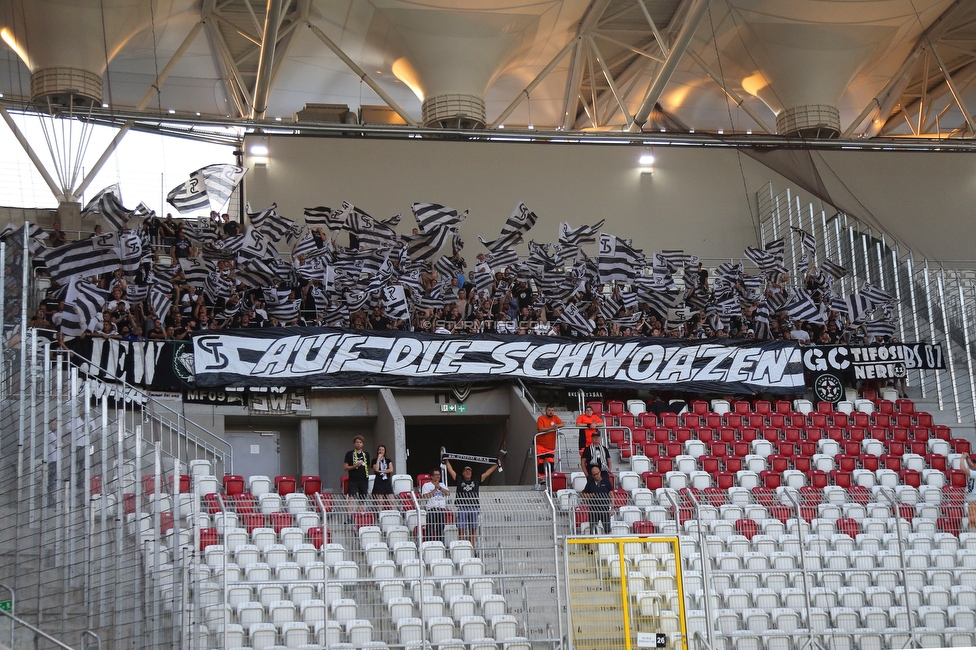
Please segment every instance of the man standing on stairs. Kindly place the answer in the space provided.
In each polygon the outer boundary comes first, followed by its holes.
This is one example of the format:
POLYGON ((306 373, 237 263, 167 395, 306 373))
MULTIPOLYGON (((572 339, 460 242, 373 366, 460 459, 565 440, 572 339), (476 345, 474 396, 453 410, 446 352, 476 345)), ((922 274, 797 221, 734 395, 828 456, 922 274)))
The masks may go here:
POLYGON ((456 497, 455 503, 457 507, 458 525, 461 539, 469 541, 473 547, 477 546, 476 542, 480 504, 479 494, 480 486, 491 474, 497 470, 501 461, 491 466, 478 477, 474 475, 471 466, 464 466, 459 481, 449 458, 446 462, 447 472, 452 480, 457 480, 456 497))
POLYGON ((544 479, 547 465, 551 473, 554 467, 557 431, 563 424, 562 420, 554 412, 554 404, 547 404, 544 414, 539 416, 537 421, 536 451, 538 475, 539 479, 544 479))
MULTIPOLYGON (((603 534, 609 534, 611 529, 610 520, 612 486, 609 479, 609 472, 603 472, 598 465, 589 465, 588 470, 588 479, 582 493, 588 507, 589 515, 589 533, 593 535, 599 534, 601 525, 603 534)), ((598 439, 595 438, 594 443, 598 443, 598 439)))

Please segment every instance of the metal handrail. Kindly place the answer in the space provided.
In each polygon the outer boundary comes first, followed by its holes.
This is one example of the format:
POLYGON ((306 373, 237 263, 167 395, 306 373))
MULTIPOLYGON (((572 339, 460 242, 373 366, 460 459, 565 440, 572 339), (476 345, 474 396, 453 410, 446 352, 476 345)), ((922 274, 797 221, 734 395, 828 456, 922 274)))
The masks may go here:
MULTIPOLYGON (((796 514, 800 556, 801 572, 806 610, 807 618, 809 622, 812 606, 810 591, 810 578, 806 562, 804 522, 806 523, 802 516, 801 505, 791 489, 787 488, 783 492, 794 507, 796 514)), ((816 640, 812 626, 810 626, 808 639, 803 645, 800 650, 804 650, 809 647, 819 648, 824 650, 823 645, 816 640)))
MULTIPOLYGON (((112 381, 120 384, 126 393, 130 390, 145 395, 147 401, 142 410, 162 424, 181 432, 194 445, 212 453, 216 458, 221 457, 225 459, 225 473, 233 473, 233 451, 229 442, 189 419, 184 414, 180 413, 158 400, 152 397, 144 390, 128 383, 123 379, 104 369, 99 369, 101 373, 112 381), (221 451, 215 446, 191 436, 187 424, 191 424, 225 446, 226 451, 221 451), (159 413, 157 409, 161 409, 171 414, 175 421, 168 419, 159 413)), ((65 354, 74 361, 74 365, 80 369, 84 363, 92 363, 71 349, 54 349, 52 346, 51 351, 60 354, 65 354)), ((37 331, 52 331, 39 328, 31 328, 37 331)))
POLYGON ((906 614, 908 618, 910 636, 903 648, 911 646, 917 647, 916 633, 914 623, 910 602, 910 595, 908 587, 908 575, 904 552, 905 543, 906 541, 902 535, 902 523, 900 514, 898 504, 885 488, 877 490, 888 502, 892 508, 893 514, 896 520, 896 533, 898 537, 898 546, 902 575, 902 585, 904 589, 906 614))
POLYGON ((522 396, 530 401, 533 408, 533 414, 543 411, 524 383, 521 378, 515 378, 521 388, 522 396))
MULTIPOLYGON (((0 613, 10 618, 12 622, 12 630, 13 628, 13 624, 19 624, 33 632, 36 635, 40 636, 59 647, 65 650, 74 650, 73 648, 63 643, 59 640, 11 613, 4 610, 0 610, 0 613)), ((13 644, 13 639, 11 639, 11 643, 13 644)))
MULTIPOLYGON (((702 586, 706 595, 705 602, 705 611, 707 637, 704 641, 706 650, 711 650, 715 647, 713 623, 711 607, 710 559, 708 553, 707 543, 702 525, 702 521, 700 512, 701 504, 693 492, 689 491, 685 494, 694 504, 696 516, 702 566, 702 586)), ((680 518, 678 514, 678 508, 676 504, 676 517, 680 518)), ((666 491, 667 495, 673 499, 673 495, 666 491)))

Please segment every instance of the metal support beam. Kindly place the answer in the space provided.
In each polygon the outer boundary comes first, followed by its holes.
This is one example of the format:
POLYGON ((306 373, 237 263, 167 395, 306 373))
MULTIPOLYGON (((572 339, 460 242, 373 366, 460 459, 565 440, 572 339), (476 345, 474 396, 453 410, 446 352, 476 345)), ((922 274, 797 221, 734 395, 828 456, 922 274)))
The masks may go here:
MULTIPOLYGON (((140 111, 146 108, 156 93, 160 92, 160 88, 194 40, 204 26, 204 21, 195 24, 187 36, 165 66, 160 72, 155 82, 147 91, 137 105, 136 110, 140 111)), ((131 118, 124 124, 96 162, 90 169, 78 187, 71 190, 69 198, 80 198, 112 154, 116 151, 118 145, 135 123, 131 118)))
POLYGON ((872 121, 865 133, 865 137, 873 137, 877 135, 883 125, 883 117, 888 116, 906 87, 922 50, 917 48, 904 62, 896 73, 847 128, 840 137, 845 139, 850 137, 869 115, 874 114, 872 121))
POLYGON ((590 45, 600 66, 606 80, 607 80, 610 90, 620 109, 626 121, 626 125, 628 129, 632 126, 632 119, 628 111, 611 73, 607 67, 603 56, 591 35, 587 34, 587 38, 590 45))
POLYGON ((536 77, 516 98, 487 128, 495 128, 505 120, 530 94, 551 72, 573 48, 579 42, 580 38, 576 38, 569 41, 564 47, 536 77))
POLYGON ((271 76, 278 36, 283 0, 268 0, 267 5, 261 49, 253 96, 251 119, 264 119, 271 88, 271 76))
POLYGON ((310 22, 305 22, 316 36, 340 58, 365 83, 405 120, 407 124, 414 127, 419 126, 418 122, 411 117, 394 99, 373 80, 351 59, 320 29, 310 22))
POLYGON ((761 129, 766 133, 772 135, 776 133, 775 129, 759 116, 757 112, 745 103, 743 99, 722 80, 699 55, 689 49, 688 54, 714 82, 718 84, 723 90, 748 116, 752 118, 761 129))
POLYGON ((947 86, 955 101, 962 113, 972 135, 976 135, 976 127, 960 93, 957 88, 953 80, 950 72, 944 63, 931 40, 929 40, 932 55, 935 59, 943 73, 947 86))
POLYGON ((576 120, 576 114, 581 90, 583 42, 581 37, 596 26, 610 4, 610 0, 593 0, 580 23, 576 33, 577 41, 572 63, 568 75, 563 107, 563 129, 567 130, 573 127, 576 120))
POLYGON ((674 72, 678 63, 688 47, 709 5, 709 0, 697 0, 691 8, 663 65, 658 69, 638 110, 629 129, 630 132, 640 132, 674 72))
POLYGON ((20 129, 12 119, 4 105, 0 102, 0 115, 7 124, 48 186, 55 198, 61 201, 65 201, 65 191, 59 188, 54 180, 46 169, 20 129))
POLYGON ((643 0, 636 0, 641 9, 651 29, 656 41, 659 45, 664 56, 669 55, 669 49, 661 34, 660 33, 643 0))

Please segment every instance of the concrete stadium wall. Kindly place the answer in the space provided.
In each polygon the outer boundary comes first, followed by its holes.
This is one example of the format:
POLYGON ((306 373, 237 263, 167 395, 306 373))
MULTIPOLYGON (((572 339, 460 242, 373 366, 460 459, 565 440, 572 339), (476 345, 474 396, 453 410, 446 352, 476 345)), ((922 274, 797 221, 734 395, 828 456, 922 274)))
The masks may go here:
MULTIPOLYGON (((631 238, 647 251, 678 247, 711 259, 740 257, 743 247, 757 243, 755 192, 771 181, 775 193, 796 185, 768 167, 736 149, 654 146, 654 173, 642 173, 636 159, 652 149, 640 146, 543 144, 270 136, 270 164, 259 168, 247 157, 246 196, 254 210, 277 201, 281 215, 300 220, 305 207, 323 205, 338 207, 344 199, 380 219, 407 212, 397 232, 408 233, 415 223, 409 212, 410 202, 430 201, 472 211, 460 228, 469 261, 483 249, 475 237, 495 238, 516 203, 522 199, 540 217, 527 239, 555 242, 558 223, 565 220, 574 226, 607 218, 606 231, 631 238)), ((854 192, 850 202, 876 218, 871 226, 888 233, 920 254, 939 260, 976 260, 969 242, 976 238, 976 222, 969 217, 976 194, 976 156, 962 153, 933 153, 835 151, 810 154, 824 185, 835 196, 854 192)), ((835 209, 800 191, 802 205, 812 202, 832 215, 835 209)))

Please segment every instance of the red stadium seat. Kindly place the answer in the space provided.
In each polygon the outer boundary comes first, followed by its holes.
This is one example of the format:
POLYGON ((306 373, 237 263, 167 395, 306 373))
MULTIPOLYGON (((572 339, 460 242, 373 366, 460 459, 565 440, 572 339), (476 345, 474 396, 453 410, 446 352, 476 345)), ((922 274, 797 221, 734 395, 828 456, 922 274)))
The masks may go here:
POLYGON ((700 400, 692 401, 690 405, 692 412, 704 416, 709 412, 709 406, 708 402, 700 400))
POLYGON ((733 428, 740 429, 743 425, 743 418, 742 414, 733 412, 725 414, 725 425, 733 428))
POLYGON ((653 429, 654 436, 654 440, 664 445, 666 445, 671 439, 671 435, 669 429, 665 427, 655 426, 653 429))
POLYGON ((774 504, 767 509, 771 518, 779 519, 781 522, 786 523, 786 521, 792 517, 793 513, 791 508, 783 504, 774 504))
POLYGON ((617 448, 624 442, 625 431, 623 428, 615 427, 607 427, 608 439, 608 446, 612 448, 617 448))
POLYGON ((591 401, 586 403, 586 407, 592 407, 594 414, 598 416, 602 416, 603 412, 603 401, 591 401))
MULTIPOLYGON (((207 514, 212 515, 216 514, 222 511, 219 498, 216 493, 206 494, 204 498, 204 504, 207 514)), ((131 512, 135 511, 134 505, 135 503, 135 496, 133 493, 132 498, 133 508, 131 512)))
POLYGON ((918 441, 915 441, 910 444, 911 453, 918 454, 923 456, 928 454, 927 443, 918 441))
POLYGON ((762 427, 761 432, 762 439, 775 443, 775 442, 779 441, 779 430, 774 428, 762 427))
MULTIPOLYGON (((771 470, 765 470, 778 474, 789 469, 789 457, 777 454, 774 454, 767 457, 767 463, 770 469, 771 470)), ((778 481, 777 484, 770 487, 779 487, 778 481)))
POLYGON ((644 454, 650 458, 655 458, 661 455, 661 451, 660 444, 656 442, 643 442, 643 448, 644 454))
POLYGON ((727 489, 717 486, 719 487, 708 487, 703 490, 703 495, 708 504, 717 508, 726 503, 727 489))
POLYGON ((697 429, 697 437, 700 441, 708 443, 716 439, 716 435, 713 429, 705 427, 697 429))
POLYGON ((939 517, 936 522, 937 528, 940 532, 952 534, 959 537, 960 533, 961 519, 957 519, 952 517, 939 517))
POLYGON ((633 427, 631 433, 631 439, 634 444, 645 445, 648 439, 647 436, 647 430, 641 427, 633 427))
POLYGON ((873 421, 873 425, 880 427, 886 427, 892 426, 892 418, 890 413, 885 413, 875 413, 871 414, 873 421))
POLYGON ((915 426, 914 419, 911 414, 898 414, 895 419, 895 425, 899 427, 906 428, 910 428, 915 426))
POLYGON ((968 472, 951 468, 946 470, 947 480, 947 484, 956 487, 964 488, 967 484, 968 478, 968 472))
POLYGON ((724 425, 723 419, 721 415, 716 413, 710 413, 706 415, 706 425, 711 428, 716 429, 721 429, 724 425))
POLYGON ((349 495, 348 487, 348 483, 349 479, 347 475, 340 476, 340 481, 341 493, 345 495, 349 495))
POLYGON ((861 398, 869 400, 874 401, 878 399, 878 395, 876 390, 872 388, 864 388, 861 392, 861 398))
POLYGON ((682 426, 694 429, 703 425, 703 419, 701 415, 697 413, 689 413, 687 412, 680 415, 680 421, 682 426))
POLYGON ((691 439, 692 439, 692 432, 690 428, 684 427, 677 427, 674 431, 674 439, 676 442, 683 443, 691 439))
POLYGON ((612 491, 612 506, 615 510, 628 504, 628 495, 627 491, 621 488, 614 488, 612 491))
POLYGON ((682 443, 678 442, 669 442, 666 447, 667 451, 667 455, 672 458, 676 457, 683 454, 683 447, 682 443))
MULTIPOLYGON (((816 506, 821 505, 823 496, 822 486, 819 487, 811 484, 800 487, 801 504, 816 506)), ((826 485, 826 474, 822 471, 819 473, 824 475, 824 482, 826 485)))
POLYGON ((663 474, 648 471, 642 474, 642 479, 647 489, 654 490, 663 487, 663 474))
POLYGON ((826 437, 839 443, 845 441, 845 433, 844 429, 836 427, 826 428, 826 437))
POLYGON ((767 508, 774 504, 774 491, 770 488, 762 486, 759 486, 752 489, 752 495, 757 504, 762 505, 767 508))
POLYGON ((812 456, 818 452, 816 442, 807 441, 803 441, 799 443, 799 454, 805 456, 812 456))
POLYGON ((297 480, 292 476, 276 476, 274 480, 275 489, 278 494, 283 496, 296 492, 297 480))
POLYGON ((855 426, 863 428, 867 428, 870 424, 870 419, 868 414, 861 412, 855 412, 850 415, 854 427, 855 426))
POLYGON ((644 520, 634 521, 632 525, 632 534, 652 535, 656 533, 654 523, 652 522, 644 520))
POLYGON ((228 494, 232 496, 244 492, 244 477, 237 474, 226 474, 224 477, 224 494, 228 494))
POLYGON ((887 429, 883 427, 878 427, 876 426, 869 429, 870 438, 876 440, 883 441, 887 439, 887 429))
POLYGON ((269 515, 270 522, 276 533, 280 533, 282 529, 293 526, 294 522, 293 514, 286 512, 276 512, 269 515))
POLYGON ((881 400, 878 404, 878 411, 883 414, 890 414, 894 413, 895 409, 894 402, 887 400, 881 400))
POLYGON ((807 474, 809 485, 803 487, 812 487, 819 490, 828 485, 828 477, 826 472, 821 470, 810 470, 807 474))
POLYGON ((674 463, 673 458, 661 456, 656 459, 656 468, 657 472, 661 474, 665 474, 668 472, 673 471, 674 467, 674 463))
POLYGON ((897 456, 899 457, 905 454, 905 448, 906 446, 904 442, 892 440, 887 446, 888 453, 893 456, 897 456))
POLYGON ((805 414, 798 412, 790 412, 787 416, 787 425, 795 427, 805 427, 807 424, 807 418, 805 414))
POLYGON ((687 487, 679 489, 679 503, 683 506, 693 507, 696 501, 700 504, 704 497, 702 491, 693 487, 687 487))
POLYGON ((830 479, 832 484, 841 487, 847 488, 851 487, 852 475, 851 471, 845 471, 838 469, 834 469, 829 472, 830 479))
POLYGON ((202 528, 200 531, 200 550, 203 551, 209 546, 218 545, 220 542, 220 537, 216 528, 202 528))
POLYGON ((865 454, 858 457, 858 461, 860 465, 860 469, 863 469, 875 472, 880 468, 880 464, 879 457, 869 454, 865 454))
MULTIPOLYGON (((123 493, 123 510, 124 514, 134 514, 136 510, 136 495, 133 493, 123 493)), ((219 506, 212 512, 208 512, 208 514, 215 514, 220 511, 219 506)), ((206 506, 211 504, 205 500, 206 506)), ((217 495, 207 495, 208 497, 217 495)), ((216 501, 212 502, 216 504, 216 501)))
POLYGON ((329 543, 330 534, 320 526, 309 527, 306 536, 308 543, 313 545, 317 549, 321 549, 324 544, 329 543))
POLYGON ((859 442, 865 439, 867 435, 866 429, 862 427, 852 427, 847 430, 847 434, 846 439, 856 442, 859 442))
POLYGON ((728 443, 721 441, 714 441, 709 444, 709 448, 711 456, 722 457, 727 456, 729 451, 728 443))
POLYGON ((322 480, 319 476, 306 475, 308 476, 301 476, 300 479, 302 490, 305 494, 310 495, 321 492, 322 480))
POLYGON ((579 530, 583 525, 587 525, 589 521, 589 512, 587 506, 576 506, 574 510, 575 527, 579 530))
MULTIPOLYGON (((371 526, 375 525, 375 513, 368 511, 359 511, 351 513, 352 521, 356 530, 366 526, 371 526)), ((450 516, 450 511, 448 511, 448 516, 450 516)))
POLYGON ((760 414, 754 414, 756 413, 748 415, 748 426, 756 428, 763 428, 766 423, 765 416, 760 414))
POLYGON ((646 412, 639 415, 639 420, 642 427, 649 429, 656 429, 659 424, 656 414, 646 412))
POLYGON ((737 534, 742 535, 751 540, 759 531, 758 523, 750 519, 740 519, 735 522, 735 529, 737 534))
POLYGON ((266 527, 266 518, 264 514, 258 513, 247 513, 240 515, 241 523, 248 533, 252 533, 254 529, 266 527))
POLYGON ((725 471, 726 472, 734 474, 734 473, 742 470, 743 458, 736 456, 728 456, 723 459, 722 465, 725 471))
POLYGON ((679 419, 677 414, 671 413, 662 413, 661 416, 661 421, 663 426, 669 429, 676 429, 679 425, 679 419))
POLYGON ((754 428, 750 427, 740 428, 738 439, 744 442, 752 442, 758 438, 758 430, 754 428))
POLYGON ((856 519, 850 518, 841 518, 836 520, 835 524, 835 528, 838 533, 848 535, 853 538, 856 538, 859 533, 859 525, 856 519))
POLYGON ((898 508, 899 517, 905 519, 910 522, 913 520, 915 512, 914 506, 909 504, 903 503, 899 503, 898 508))
POLYGON ((960 438, 953 438, 949 440, 953 453, 964 454, 969 454, 971 449, 971 445, 970 441, 960 438))
POLYGON ((904 469, 899 472, 900 480, 903 484, 917 488, 921 487, 921 474, 919 471, 911 469, 904 469))
MULTIPOLYGON (((908 434, 910 440, 920 442, 925 442, 934 437, 937 437, 935 433, 931 428, 923 427, 911 427, 908 434)), ((948 436, 948 427, 945 432, 948 436)), ((950 438, 941 438, 947 440, 950 438)))
POLYGON ((901 471, 901 455, 895 455, 888 453, 890 454, 882 454, 880 458, 881 468, 885 469, 889 469, 897 471, 901 471))
POLYGON ((860 454, 861 450, 861 444, 857 442, 847 441, 843 446, 845 455, 850 456, 856 456, 860 454))
POLYGON ((610 400, 607 404, 607 410, 610 416, 614 417, 614 418, 618 417, 625 412, 625 405, 623 401, 617 400, 610 400))
POLYGON ((786 400, 777 400, 774 405, 775 412, 779 413, 786 414, 790 413, 792 408, 790 402, 786 400))
POLYGON ((420 490, 424 484, 430 482, 430 474, 418 474, 416 481, 416 487, 420 490))
MULTIPOLYGON (((682 507, 678 509, 678 524, 681 525, 690 520, 693 519, 693 514, 694 510, 690 507, 682 507)), ((671 506, 670 511, 672 518, 674 518, 675 514, 673 505, 671 506)))
POLYGON ((743 441, 733 443, 732 450, 734 456, 742 458, 750 454, 750 446, 749 442, 743 441))
POLYGON ((759 414, 767 415, 772 412, 772 405, 769 401, 763 400, 757 400, 754 405, 754 411, 759 414))
POLYGON ((634 430, 636 423, 636 419, 633 413, 626 412, 616 416, 616 423, 620 426, 626 427, 634 430))
POLYGON ((832 402, 825 402, 821 401, 817 402, 816 409, 816 413, 828 414, 832 413, 834 409, 832 402))
POLYGON ((800 510, 800 514, 803 520, 805 520, 807 523, 811 523, 813 519, 818 516, 818 508, 815 506, 805 505, 801 505, 800 510))
POLYGON ((720 471, 715 476, 716 483, 718 488, 724 491, 734 487, 735 483, 735 474, 731 471, 720 471))
POLYGON ((791 456, 795 455, 797 451, 795 443, 786 441, 779 441, 773 446, 776 448, 779 455, 787 456, 791 456))
POLYGON ((770 427, 778 429, 783 429, 787 427, 786 416, 783 414, 777 413, 773 413, 767 416, 767 420, 770 427))
POLYGON ((812 462, 810 456, 806 455, 798 455, 791 457, 791 461, 792 469, 798 470, 806 473, 812 470, 812 462))
POLYGON ((943 499, 943 503, 953 505, 961 505, 965 500, 965 493, 964 488, 956 486, 945 485, 942 487, 943 499))
POLYGON ((808 419, 808 426, 820 428, 825 428, 829 425, 826 414, 822 413, 810 413, 808 419))
POLYGON ((845 472, 852 472, 856 467, 857 463, 856 458, 858 457, 842 454, 838 454, 834 456, 835 465, 835 469, 845 472))
POLYGON ((850 500, 861 505, 867 505, 870 500, 870 491, 866 487, 858 485, 854 485, 847 489, 850 500))
POLYGON ((776 488, 781 486, 781 476, 780 472, 773 470, 764 470, 760 472, 760 481, 763 486, 769 488, 776 488))
POLYGON ((701 470, 713 475, 719 471, 720 464, 719 457, 714 455, 702 455, 698 460, 701 470))
POLYGON ((910 414, 914 413, 914 405, 912 400, 903 398, 895 401, 896 410, 902 414, 910 414))
POLYGON ((751 404, 747 401, 739 400, 734 402, 734 412, 740 414, 748 414, 751 410, 751 404))
POLYGON ((787 442, 795 443, 800 441, 803 437, 802 433, 800 428, 794 427, 786 427, 783 431, 783 440, 787 442))
MULTIPOLYGON (((933 419, 931 414, 926 412, 915 412, 915 422, 916 426, 931 428, 933 427, 933 419)), ((938 426, 944 426, 943 424, 938 426)), ((949 427, 944 427, 947 429, 949 427)))
POLYGON ((251 494, 246 492, 233 497, 234 510, 239 514, 246 514, 258 512, 258 500, 251 494))

